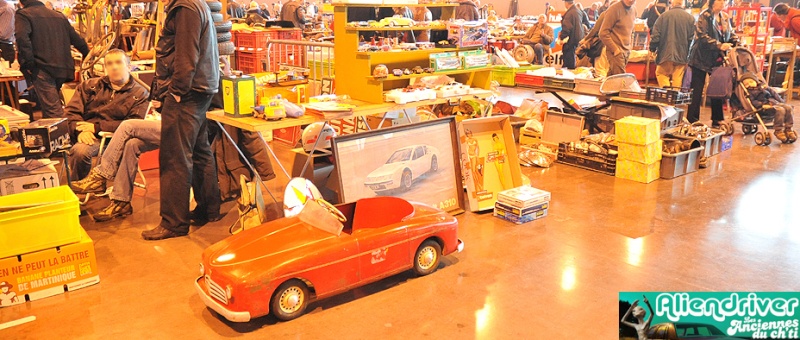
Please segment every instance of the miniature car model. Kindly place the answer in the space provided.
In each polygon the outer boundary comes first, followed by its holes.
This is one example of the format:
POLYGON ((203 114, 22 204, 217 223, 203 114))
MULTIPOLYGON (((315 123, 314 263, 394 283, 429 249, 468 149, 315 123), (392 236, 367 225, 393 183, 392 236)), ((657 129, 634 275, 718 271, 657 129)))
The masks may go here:
POLYGON ((384 164, 370 173, 366 178, 365 185, 378 194, 395 189, 408 190, 412 185, 414 180, 429 172, 434 172, 438 170, 438 158, 439 152, 436 148, 426 145, 412 145, 395 151, 384 164))
POLYGON ((403 70, 401 69, 393 69, 393 71, 392 72, 394 76, 398 76, 399 77, 403 75, 403 70))
POLYGON ((408 26, 412 26, 415 24, 414 20, 400 16, 395 16, 391 17, 382 19, 377 23, 382 25, 378 27, 396 27, 400 26, 404 27, 408 26))
POLYGON ((388 77, 389 72, 387 66, 383 64, 378 64, 373 70, 373 76, 376 78, 383 78, 388 77))
POLYGON ((462 250, 464 243, 457 238, 458 221, 450 214, 424 204, 412 203, 398 197, 376 197, 336 206, 319 199, 309 201, 297 216, 278 219, 233 235, 205 249, 200 265, 200 277, 195 280, 195 287, 202 301, 209 307, 230 321, 243 322, 271 313, 280 320, 291 320, 302 315, 312 300, 325 298, 411 269, 419 275, 428 275, 437 270, 441 257, 462 250), (327 219, 341 222, 338 236, 319 222, 327 219))
POLYGON ((411 70, 416 74, 422 74, 424 71, 422 67, 420 66, 416 66, 411 70))
POLYGON ((733 337, 729 337, 723 332, 713 325, 698 323, 669 323, 652 324, 647 333, 647 338, 656 340, 681 340, 685 339, 698 340, 729 340, 740 339, 733 337))

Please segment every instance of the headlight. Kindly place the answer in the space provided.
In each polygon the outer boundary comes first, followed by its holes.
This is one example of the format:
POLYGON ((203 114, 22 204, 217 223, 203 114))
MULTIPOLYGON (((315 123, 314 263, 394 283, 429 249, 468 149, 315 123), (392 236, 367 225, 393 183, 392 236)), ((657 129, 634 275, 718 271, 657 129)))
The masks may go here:
POLYGON ((226 295, 228 299, 231 299, 232 297, 232 289, 230 285, 229 284, 226 288, 226 295))
POLYGON ((204 266, 202 262, 199 264, 200 276, 204 276, 205 274, 204 270, 204 266))

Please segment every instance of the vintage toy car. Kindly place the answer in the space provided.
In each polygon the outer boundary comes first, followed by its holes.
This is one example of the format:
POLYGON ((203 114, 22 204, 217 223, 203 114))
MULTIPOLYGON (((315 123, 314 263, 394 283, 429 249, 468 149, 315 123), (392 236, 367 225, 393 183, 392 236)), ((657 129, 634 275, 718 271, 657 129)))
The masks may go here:
POLYGON ((414 20, 400 16, 395 16, 391 17, 382 19, 378 22, 380 26, 378 27, 396 27, 401 26, 405 27, 408 26, 412 26, 415 24, 414 20))
POLYGON ((310 200, 298 215, 272 221, 251 229, 244 230, 209 247, 203 252, 200 268, 200 277, 196 279, 195 286, 203 303, 230 321, 243 322, 271 313, 280 320, 291 320, 302 315, 312 300, 325 298, 410 269, 419 275, 427 275, 437 270, 441 257, 462 250, 464 243, 457 238, 458 220, 447 213, 424 204, 412 203, 398 197, 378 197, 364 199, 335 207, 320 199, 310 200), (338 233, 331 232, 322 222, 327 219, 341 222, 338 233))
POLYGON ((647 333, 647 339, 677 340, 687 339, 698 340, 730 340, 741 339, 737 337, 730 337, 713 325, 700 323, 692 323, 682 322, 674 323, 669 322, 652 325, 647 333))
POLYGON ((389 158, 386 163, 371 172, 366 178, 365 185, 376 193, 381 193, 396 189, 406 190, 410 189, 414 181, 423 175, 429 172, 434 172, 438 170, 438 157, 439 153, 437 149, 431 146, 425 145, 413 145, 396 150, 389 158))

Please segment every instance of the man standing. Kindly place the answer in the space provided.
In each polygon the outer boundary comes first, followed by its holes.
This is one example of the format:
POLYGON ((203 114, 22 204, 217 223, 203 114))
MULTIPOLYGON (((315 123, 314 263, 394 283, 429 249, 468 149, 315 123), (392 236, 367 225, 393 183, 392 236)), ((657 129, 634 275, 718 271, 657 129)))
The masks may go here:
POLYGON ((305 8, 296 0, 288 0, 282 7, 280 13, 280 20, 284 21, 288 21, 293 23, 295 28, 304 28, 307 21, 305 8))
POLYGON ((123 120, 132 119, 143 119, 147 108, 149 93, 145 88, 131 77, 129 59, 123 50, 115 49, 108 52, 104 59, 104 64, 106 76, 86 80, 79 85, 65 110, 69 123, 70 134, 73 144, 69 154, 69 161, 74 181, 87 176, 91 168, 92 157, 97 156, 99 148, 98 136, 100 132, 115 132, 123 120))
MULTIPOLYGON (((772 17, 778 17, 779 19, 784 21, 784 25, 781 27, 785 29, 783 31, 788 30, 792 37, 796 39, 800 38, 800 9, 790 8, 787 4, 779 3, 773 8, 774 16, 772 17)), ((780 34, 782 37, 784 33, 780 34)))
POLYGON ((14 20, 15 12, 14 7, 5 0, 0 0, 0 57, 9 62, 9 65, 15 61, 14 36, 14 31, 15 27, 14 20))
POLYGON ((577 47, 584 36, 584 32, 582 23, 584 14, 573 4, 573 0, 564 0, 567 9, 562 19, 561 25, 562 29, 559 35, 558 44, 563 44, 562 51, 562 58, 563 62, 562 67, 569 69, 574 69, 576 65, 576 57, 575 52, 577 47))
POLYGON ((547 25, 547 16, 543 14, 539 14, 537 23, 531 26, 526 33, 522 41, 523 44, 527 44, 533 47, 535 58, 534 62, 541 66, 544 62, 544 54, 546 50, 549 54, 551 44, 554 38, 554 32, 553 28, 547 25))
POLYGON ((655 22, 651 34, 650 51, 657 53, 656 62, 656 77, 660 87, 681 87, 688 59, 690 48, 694 37, 695 23, 694 17, 684 10, 684 0, 672 0, 672 8, 664 13, 655 22))
POLYGON ((68 80, 74 79, 75 65, 71 52, 70 46, 77 48, 84 57, 89 54, 89 49, 84 39, 80 37, 63 14, 47 9, 41 2, 34 0, 21 0, 23 8, 16 12, 15 21, 15 27, 18 50, 19 64, 28 84, 35 88, 38 99, 38 103, 44 118, 56 118, 64 116, 60 90, 63 83, 68 80))
POLYGON ((473 1, 469 0, 460 0, 456 8, 455 15, 455 19, 461 19, 467 21, 474 21, 479 19, 479 13, 477 5, 473 1))
POLYGON ((625 73, 627 63, 631 48, 631 38, 636 17, 634 8, 635 0, 623 0, 611 5, 607 11, 598 35, 606 49, 606 57, 609 63, 609 67, 608 76, 625 73))
POLYGON ((214 25, 208 6, 201 0, 170 0, 165 9, 166 17, 156 51, 156 86, 154 90, 156 101, 163 101, 160 161, 160 213, 162 218, 160 224, 153 229, 141 232, 145 240, 158 240, 187 235, 192 217, 196 220, 219 220, 220 201, 215 165, 208 138, 206 113, 210 105, 213 94, 219 90, 219 55, 214 25), (193 187, 197 206, 193 212, 189 211, 190 191, 193 187))

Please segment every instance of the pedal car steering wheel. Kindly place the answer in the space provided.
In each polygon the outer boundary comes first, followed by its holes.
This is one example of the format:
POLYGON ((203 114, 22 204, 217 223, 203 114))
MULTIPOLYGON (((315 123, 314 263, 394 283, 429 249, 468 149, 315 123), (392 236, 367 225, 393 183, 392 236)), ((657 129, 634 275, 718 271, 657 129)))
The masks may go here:
POLYGON ((94 66, 99 63, 102 57, 103 59, 115 41, 116 37, 115 32, 110 32, 95 42, 88 55, 82 60, 80 71, 81 75, 87 79, 93 75, 94 66))
POLYGON ((337 220, 338 220, 343 223, 347 222, 347 219, 341 211, 332 205, 328 202, 322 199, 317 199, 316 202, 325 209, 337 218, 337 220))

